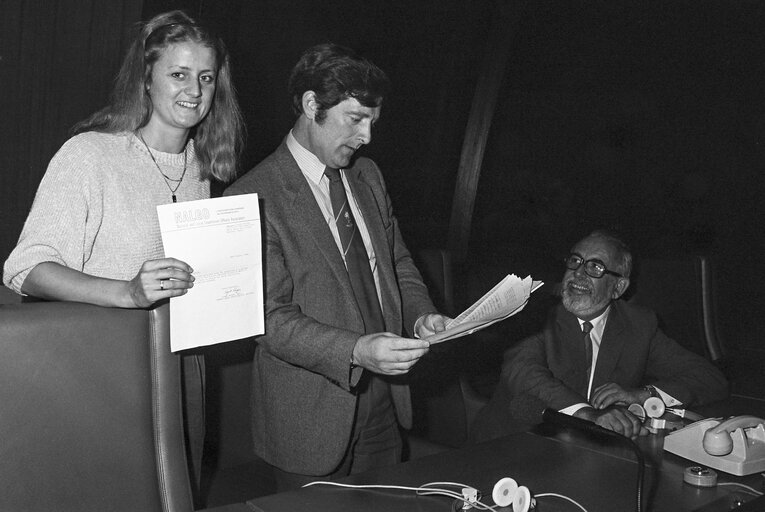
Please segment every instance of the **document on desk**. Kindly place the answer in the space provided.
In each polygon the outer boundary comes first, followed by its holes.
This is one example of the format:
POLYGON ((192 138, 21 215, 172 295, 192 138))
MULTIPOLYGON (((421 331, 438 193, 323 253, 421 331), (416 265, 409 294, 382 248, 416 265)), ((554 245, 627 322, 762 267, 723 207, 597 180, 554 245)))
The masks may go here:
POLYGON ((165 256, 183 260, 192 267, 195 280, 187 294, 170 299, 170 323, 171 351, 176 351, 244 338, 264 333, 264 319, 260 219, 257 194, 245 194, 218 198, 160 205, 157 209, 165 256))
POLYGON ((504 278, 487 293, 462 313, 447 324, 446 329, 425 339, 432 344, 457 338, 471 334, 516 314, 524 308, 529 299, 531 293, 544 284, 540 281, 535 281, 529 276, 522 279, 511 273, 504 278))

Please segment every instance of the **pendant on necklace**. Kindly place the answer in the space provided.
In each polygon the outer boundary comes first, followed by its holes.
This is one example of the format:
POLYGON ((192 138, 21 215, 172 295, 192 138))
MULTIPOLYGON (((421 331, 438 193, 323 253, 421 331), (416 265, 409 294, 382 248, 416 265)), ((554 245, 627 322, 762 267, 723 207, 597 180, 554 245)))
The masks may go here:
POLYGON ((187 171, 187 153, 188 145, 185 147, 183 152, 184 156, 184 160, 183 171, 179 179, 169 178, 161 169, 148 145, 145 141, 140 131, 135 131, 136 134, 143 144, 156 168, 161 175, 167 188, 171 191, 172 202, 175 203, 177 202, 176 192, 179 188, 187 171), (175 187, 171 187, 170 182, 176 182, 175 187))

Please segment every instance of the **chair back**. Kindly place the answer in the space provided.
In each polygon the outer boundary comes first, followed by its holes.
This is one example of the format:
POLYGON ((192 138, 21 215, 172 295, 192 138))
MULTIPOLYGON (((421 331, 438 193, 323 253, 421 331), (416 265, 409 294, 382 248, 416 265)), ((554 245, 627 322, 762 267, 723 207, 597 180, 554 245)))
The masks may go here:
POLYGON ((169 313, 167 304, 150 311, 107 308, 70 302, 41 302, 0 306, 0 404, 0 511, 135 511, 182 512, 194 510, 184 449, 179 356, 169 351, 169 313))
POLYGON ((445 249, 422 249, 413 254, 416 265, 421 274, 436 308, 441 312, 447 315, 456 315, 454 293, 456 274, 455 262, 452 253, 445 249))
POLYGON ((630 302, 637 303, 655 311, 664 332, 686 348, 715 362, 720 362, 725 355, 725 347, 718 333, 718 326, 711 259, 703 254, 674 259, 642 259, 638 262, 628 293, 630 302))

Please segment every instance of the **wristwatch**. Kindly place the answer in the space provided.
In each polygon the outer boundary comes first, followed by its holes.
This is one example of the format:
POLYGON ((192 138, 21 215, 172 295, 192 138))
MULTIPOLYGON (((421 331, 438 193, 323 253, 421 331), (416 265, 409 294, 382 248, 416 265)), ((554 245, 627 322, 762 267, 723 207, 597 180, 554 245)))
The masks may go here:
POLYGON ((646 385, 641 389, 648 391, 651 397, 661 398, 656 388, 652 385, 646 385))

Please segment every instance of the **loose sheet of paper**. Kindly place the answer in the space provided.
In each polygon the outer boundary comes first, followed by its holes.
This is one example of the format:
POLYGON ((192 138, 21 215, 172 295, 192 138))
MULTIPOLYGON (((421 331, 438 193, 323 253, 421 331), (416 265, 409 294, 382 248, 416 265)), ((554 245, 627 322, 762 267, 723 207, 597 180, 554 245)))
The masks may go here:
POLYGON ((504 278, 487 293, 457 317, 448 323, 445 330, 425 339, 432 344, 468 335, 514 315, 523 309, 528 301, 531 293, 544 284, 540 281, 533 281, 529 275, 524 279, 520 279, 512 273, 504 278))
POLYGON ((170 299, 170 321, 171 351, 175 351, 244 338, 264 333, 264 319, 260 221, 257 193, 161 205, 157 209, 165 256, 183 260, 193 268, 194 285, 187 294, 170 299))

